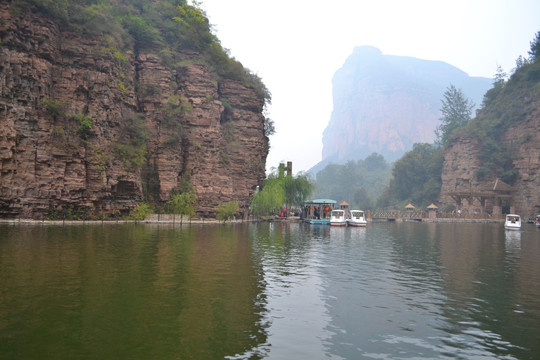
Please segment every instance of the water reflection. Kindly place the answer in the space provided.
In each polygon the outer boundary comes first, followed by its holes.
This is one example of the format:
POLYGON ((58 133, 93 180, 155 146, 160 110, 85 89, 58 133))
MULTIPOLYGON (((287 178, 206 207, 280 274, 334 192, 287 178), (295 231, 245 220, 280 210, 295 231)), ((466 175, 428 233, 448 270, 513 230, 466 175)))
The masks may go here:
POLYGON ((46 227, 0 226, 0 352, 3 358, 41 359, 47 353, 51 358, 210 359, 261 359, 460 358, 479 358, 532 359, 540 357, 540 231, 532 227, 508 234, 500 224, 371 223, 367 228, 338 228, 300 224, 273 223, 214 226, 171 227, 167 226, 104 226, 46 227))
POLYGON ((246 230, 227 227, 209 227, 182 229, 146 226, 123 226, 91 227, 76 226, 72 227, 36 227, 2 228, 0 244, 0 352, 3 358, 43 359, 44 354, 51 354, 51 358, 99 358, 162 359, 185 358, 210 359, 223 358, 225 354, 241 353, 267 340, 261 323, 262 315, 260 267, 252 261, 246 230))
POLYGON ((505 230, 505 247, 507 252, 510 253, 514 253, 518 252, 521 248, 521 231, 509 230, 505 230))

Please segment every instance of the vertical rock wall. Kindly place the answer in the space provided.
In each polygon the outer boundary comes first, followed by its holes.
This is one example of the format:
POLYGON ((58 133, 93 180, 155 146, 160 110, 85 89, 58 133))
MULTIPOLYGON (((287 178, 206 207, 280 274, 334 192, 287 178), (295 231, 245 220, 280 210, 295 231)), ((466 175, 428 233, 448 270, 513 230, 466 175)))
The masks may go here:
MULTIPOLYGON (((519 110, 518 115, 511 118, 511 124, 496 141, 504 147, 511 157, 513 167, 517 175, 512 185, 514 189, 510 204, 517 213, 524 217, 532 217, 540 213, 540 99, 538 91, 528 84, 519 85, 514 82, 514 89, 519 87, 520 91, 508 92, 508 97, 502 100, 519 110)), ((479 159, 481 148, 480 140, 466 136, 454 140, 445 151, 440 200, 441 206, 456 204, 449 194, 456 191, 467 191, 479 193, 493 190, 496 176, 490 175, 479 178, 476 171, 483 165, 479 159)), ((493 117, 496 112, 485 108, 483 117, 493 117)), ((475 206, 479 207, 481 203, 477 200, 475 206)))
MULTIPOLYGON (((13 15, 5 3, 0 5, 0 156, 0 217, 41 217, 76 211, 94 215, 127 212, 141 200, 150 199, 157 203, 166 202, 185 177, 189 179, 198 196, 196 211, 202 215, 214 215, 217 205, 235 199, 243 209, 248 206, 253 189, 264 176, 268 140, 264 135, 263 100, 253 90, 237 81, 220 79, 206 66, 188 65, 172 68, 164 65, 160 57, 153 54, 140 54, 133 51, 119 51, 102 40, 61 31, 54 22, 35 14, 13 15)), ((196 53, 175 54, 178 63, 193 64, 196 53)))

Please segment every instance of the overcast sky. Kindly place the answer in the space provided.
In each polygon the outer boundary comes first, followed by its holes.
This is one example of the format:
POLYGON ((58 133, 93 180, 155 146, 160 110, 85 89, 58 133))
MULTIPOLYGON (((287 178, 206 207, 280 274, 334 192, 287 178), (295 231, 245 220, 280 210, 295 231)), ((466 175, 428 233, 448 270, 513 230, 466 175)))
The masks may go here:
POLYGON ((307 170, 322 160, 322 134, 330 119, 332 108, 332 78, 356 46, 369 45, 379 48, 386 55, 410 56, 422 59, 443 61, 459 68, 472 76, 493 77, 499 64, 507 72, 511 71, 519 54, 527 57, 531 41, 540 29, 540 0, 456 0, 450 1, 428 0, 326 0, 202 0, 202 6, 223 46, 246 67, 259 75, 272 94, 272 102, 267 115, 275 122, 276 134, 270 138, 270 153, 267 160, 267 169, 278 166, 280 161, 293 161, 293 173, 307 170))

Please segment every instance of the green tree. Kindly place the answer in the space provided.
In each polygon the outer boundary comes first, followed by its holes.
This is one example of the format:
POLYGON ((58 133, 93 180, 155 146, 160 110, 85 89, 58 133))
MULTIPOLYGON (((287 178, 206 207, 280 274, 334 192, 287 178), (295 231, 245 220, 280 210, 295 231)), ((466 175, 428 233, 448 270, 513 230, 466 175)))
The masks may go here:
POLYGON ((230 201, 219 205, 217 209, 217 219, 225 221, 230 218, 236 213, 239 208, 238 202, 236 201, 230 201))
POLYGON ((313 189, 313 185, 309 180, 308 175, 304 174, 300 174, 295 177, 288 176, 283 179, 284 200, 287 205, 292 206, 301 206, 307 199, 307 198, 311 193, 313 189))
POLYGON ((405 154, 394 165, 392 171, 392 177, 387 190, 380 199, 379 204, 382 207, 393 206, 408 202, 412 202, 418 205, 427 205, 435 200, 439 195, 441 184, 441 176, 443 161, 443 149, 427 143, 417 143, 413 145, 413 149, 405 154))
POLYGON ((170 199, 167 203, 166 208, 169 213, 184 215, 195 215, 195 209, 194 207, 197 200, 197 195, 192 192, 187 192, 185 193, 177 193, 172 195, 170 199))
POLYGON ((145 219, 148 215, 152 214, 152 210, 150 206, 148 204, 144 203, 140 203, 130 211, 129 219, 136 221, 141 221, 145 219))
POLYGON ((465 97, 461 90, 457 89, 454 85, 450 85, 443 95, 442 106, 441 110, 442 116, 440 119, 441 123, 435 131, 436 137, 436 142, 440 145, 444 147, 447 143, 452 132, 456 129, 465 125, 470 121, 474 104, 471 100, 465 97))
POLYGON ((489 89, 484 95, 482 104, 482 108, 484 108, 490 104, 497 97, 504 87, 506 83, 507 75, 504 71, 501 66, 498 66, 497 69, 495 76, 494 74, 493 88, 489 89))
POLYGON ((178 16, 172 18, 179 23, 187 35, 184 39, 186 45, 197 50, 205 50, 213 43, 218 44, 219 42, 215 36, 210 31, 210 26, 206 15, 197 2, 192 5, 185 3, 177 6, 178 16))
POLYGON ((278 178, 269 178, 265 180, 262 190, 258 191, 254 196, 251 204, 251 208, 254 214, 259 215, 268 215, 275 214, 281 207, 285 201, 285 197, 284 190, 278 178))
POLYGON ((136 49, 146 49, 161 43, 161 40, 159 32, 157 29, 149 25, 142 17, 135 15, 129 15, 123 19, 123 25, 132 36, 135 41, 136 49))
POLYGON ((496 73, 494 76, 494 81, 493 86, 498 88, 502 88, 506 82, 507 76, 506 72, 503 69, 499 64, 497 67, 496 73))
POLYGON ((295 206, 300 206, 305 202, 312 192, 313 186, 307 174, 300 174, 295 177, 285 176, 278 168, 277 172, 270 174, 263 184, 262 189, 254 195, 251 205, 251 210, 257 215, 267 215, 276 214, 284 205, 295 206))
POLYGON ((531 41, 529 54, 531 62, 533 63, 539 60, 540 58, 540 31, 536 33, 535 38, 531 41))

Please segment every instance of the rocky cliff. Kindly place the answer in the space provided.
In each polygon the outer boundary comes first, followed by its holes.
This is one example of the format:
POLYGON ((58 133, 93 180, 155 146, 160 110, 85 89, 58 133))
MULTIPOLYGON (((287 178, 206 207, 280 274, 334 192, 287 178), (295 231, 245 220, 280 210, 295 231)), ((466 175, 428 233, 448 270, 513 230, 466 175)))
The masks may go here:
MULTIPOLYGON (((503 211, 514 211, 525 217, 540 213, 540 91, 540 62, 520 68, 504 86, 490 90, 487 94, 489 101, 470 124, 458 132, 445 151, 442 175, 442 185, 440 198, 441 206, 454 206, 456 201, 449 195, 456 192, 485 193, 492 192, 496 180, 501 178, 513 187, 512 197, 499 205, 506 206, 503 211)), ((484 205, 480 197, 473 197, 463 202, 463 208, 472 211, 482 211, 482 205, 486 206, 485 210, 490 212, 494 203, 488 196, 484 205)))
POLYGON ((263 98, 252 88, 239 81, 216 76, 212 68, 195 61, 197 54, 191 51, 183 51, 173 54, 176 66, 166 65, 160 56, 133 48, 121 53, 100 37, 86 36, 60 28, 54 20, 29 11, 11 11, 9 3, 1 2, 0 10, 0 217, 41 217, 68 211, 79 211, 91 215, 125 213, 143 199, 163 204, 185 179, 190 181, 198 197, 196 212, 201 215, 213 215, 218 205, 235 199, 243 209, 248 205, 254 188, 265 175, 265 166, 268 144, 264 133, 263 98))
POLYGON ((333 98, 334 106, 330 121, 323 135, 323 162, 343 163, 349 160, 363 159, 373 152, 384 155, 387 160, 393 161, 412 148, 413 143, 422 142, 431 143, 434 139, 434 130, 439 124, 441 101, 444 92, 449 85, 453 84, 477 104, 481 103, 482 96, 492 83, 490 79, 470 77, 462 71, 443 62, 423 60, 407 57, 384 55, 376 48, 364 46, 356 48, 352 54, 335 74, 333 80, 333 98))

